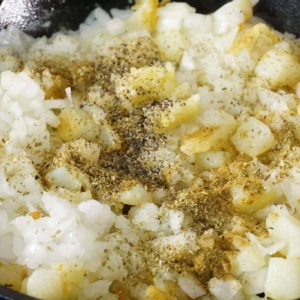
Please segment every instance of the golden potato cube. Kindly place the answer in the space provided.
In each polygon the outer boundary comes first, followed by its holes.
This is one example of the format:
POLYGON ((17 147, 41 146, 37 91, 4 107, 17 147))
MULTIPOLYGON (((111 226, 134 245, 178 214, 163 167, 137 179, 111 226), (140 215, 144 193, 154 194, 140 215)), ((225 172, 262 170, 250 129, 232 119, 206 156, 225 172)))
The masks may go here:
POLYGON ((257 77, 268 82, 273 89, 278 89, 284 87, 288 87, 293 88, 300 80, 300 64, 298 58, 290 51, 282 49, 272 49, 265 54, 261 59, 257 65, 255 69, 255 73, 257 77))
POLYGON ((181 145, 180 150, 184 153, 188 155, 191 155, 197 153, 205 152, 211 149, 211 148, 213 144, 213 137, 214 131, 217 129, 209 128, 201 128, 201 129, 194 133, 190 135, 184 136, 181 141, 181 145))
POLYGON ((83 266, 84 265, 78 264, 65 263, 58 267, 60 272, 63 276, 64 280, 67 286, 68 285, 73 283, 76 284, 80 284, 84 278, 86 272, 83 266))
POLYGON ((207 170, 218 169, 228 164, 231 160, 231 156, 229 152, 219 151, 209 151, 205 152, 197 153, 195 157, 195 162, 196 166, 203 170, 207 170))
POLYGON ((221 149, 226 142, 227 142, 234 132, 236 127, 236 122, 234 118, 230 115, 222 111, 216 110, 206 110, 202 115, 200 119, 204 126, 202 127, 196 132, 190 135, 183 136, 181 140, 181 145, 180 149, 184 154, 190 155, 198 153, 205 152, 209 150, 217 150, 221 149))
POLYGON ((129 189, 120 192, 118 200, 122 203, 129 205, 138 206, 140 206, 150 202, 151 198, 151 194, 144 188, 142 184, 137 183, 129 189))
POLYGON ((185 43, 184 37, 178 30, 172 29, 174 30, 165 31, 161 33, 158 34, 154 39, 154 41, 158 48, 162 56, 165 60, 170 61, 176 64, 179 63, 183 54, 184 48, 184 41, 185 43))
POLYGON ((87 141, 94 142, 98 141, 100 134, 100 128, 93 120, 92 116, 87 112, 81 109, 63 109, 59 115, 60 123, 58 127, 58 133, 60 137, 64 142, 68 142, 76 140, 83 138, 87 141))
POLYGON ((183 124, 191 121, 201 112, 200 99, 199 94, 196 94, 187 100, 183 100, 175 101, 170 102, 169 106, 157 112, 155 118, 154 116, 155 121, 154 132, 158 134, 167 132, 178 127, 183 124))
POLYGON ((255 157, 266 152, 272 148, 276 143, 276 141, 269 127, 262 122, 253 117, 249 117, 240 125, 231 140, 237 150, 250 156, 251 157, 255 157))
POLYGON ((147 300, 172 300, 173 297, 171 297, 166 294, 152 285, 151 284, 147 290, 146 289, 145 298, 147 300))
POLYGON ((149 0, 141 1, 143 0, 138 0, 134 6, 133 5, 131 9, 136 11, 128 18, 126 23, 128 30, 133 31, 138 30, 142 31, 140 30, 154 31, 156 28, 157 19, 158 19, 156 12, 157 9, 159 4, 157 0, 149 0))
POLYGON ((127 73, 123 76, 114 76, 113 80, 115 83, 116 96, 121 99, 123 107, 129 111, 132 111, 134 107, 138 107, 142 106, 149 101, 156 101, 177 96, 181 94, 185 95, 189 93, 189 90, 187 93, 187 84, 185 83, 179 85, 176 78, 175 71, 171 63, 168 63, 164 66, 148 66, 137 69, 135 68, 131 68, 130 73, 127 73))
POLYGON ((235 40, 230 50, 231 53, 238 53, 245 49, 247 49, 251 55, 257 61, 272 45, 276 44, 279 40, 278 36, 276 32, 265 25, 260 23, 245 31, 246 32, 236 39, 235 40))

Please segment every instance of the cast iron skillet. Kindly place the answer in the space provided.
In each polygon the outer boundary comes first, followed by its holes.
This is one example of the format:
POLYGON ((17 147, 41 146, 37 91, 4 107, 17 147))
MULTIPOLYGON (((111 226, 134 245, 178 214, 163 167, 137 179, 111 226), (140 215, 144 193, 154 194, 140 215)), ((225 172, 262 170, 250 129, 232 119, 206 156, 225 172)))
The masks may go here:
MULTIPOLYGON (((107 11, 114 7, 123 8, 128 7, 128 3, 131 3, 135 0, 40 0, 0 0, 0 28, 6 27, 8 24, 12 24, 31 35, 35 37, 46 35, 48 36, 64 27, 68 29, 76 30, 95 6, 99 5, 107 11), (47 27, 41 26, 47 22, 51 25, 47 27)), ((254 10, 254 14, 264 19, 276 29, 282 32, 289 32, 294 34, 300 38, 300 0, 260 0, 254 10)), ((187 3, 196 8, 198 12, 205 14, 213 12, 218 8, 231 0, 186 0, 187 3)))
POLYGON ((35 300, 37 299, 28 296, 9 289, 5 287, 1 286, 0 287, 0 299, 3 300, 35 300))
MULTIPOLYGON (((12 24, 23 31, 35 37, 43 36, 44 35, 49 36, 62 28, 76 30, 94 8, 99 5, 107 11, 114 7, 120 8, 124 8, 128 7, 128 0, 112 0, 108 1, 102 0, 0 0, 0 28, 3 28, 10 24, 12 24), (47 22, 51 24, 47 27, 41 26, 47 22)), ((300 0, 260 0, 254 9, 255 15, 261 17, 276 29, 282 32, 289 32, 294 34, 300 38, 300 0)), ((197 9, 197 12, 204 14, 212 13, 230 0, 187 0, 186 2, 197 9)), ((0 300, 34 300, 34 298, 27 296, 11 290, 5 287, 0 286, 0 300)), ((258 295, 263 298, 265 295, 258 295)), ((181 0, 174 0, 178 2, 181 0)))

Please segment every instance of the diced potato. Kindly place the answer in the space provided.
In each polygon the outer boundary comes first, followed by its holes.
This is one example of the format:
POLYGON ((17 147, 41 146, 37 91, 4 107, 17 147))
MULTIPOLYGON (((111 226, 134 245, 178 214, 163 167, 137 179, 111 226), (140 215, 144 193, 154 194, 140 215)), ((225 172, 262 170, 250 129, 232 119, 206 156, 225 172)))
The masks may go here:
POLYGON ((111 280, 99 280, 97 281, 96 281, 84 286, 81 290, 79 295, 79 299, 102 299, 102 295, 103 296, 109 293, 109 288, 112 282, 111 280))
POLYGON ((130 189, 120 192, 119 197, 119 201, 125 204, 137 206, 140 206, 149 202, 150 202, 151 198, 151 197, 150 193, 146 191, 144 187, 140 184, 136 184, 130 189))
POLYGON ((232 116, 224 111, 215 109, 210 109, 208 110, 207 110, 201 115, 200 120, 205 127, 226 127, 226 129, 223 133, 225 136, 229 135, 235 130, 236 126, 236 122, 233 116, 232 116))
MULTIPOLYGON (((259 99, 258 97, 258 93, 262 87, 263 88, 270 89, 270 86, 266 80, 256 77, 252 77, 247 81, 245 86, 243 90, 243 99, 246 105, 248 105, 252 107, 256 107, 258 103, 259 99)), ((254 69, 255 65, 255 63, 253 67, 254 69)))
POLYGON ((175 152, 170 150, 166 148, 162 148, 155 151, 151 152, 144 157, 142 161, 143 167, 147 169, 155 168, 160 167, 158 168, 162 168, 166 161, 170 164, 167 165, 172 166, 170 165, 175 166, 177 162, 181 167, 182 163, 182 162, 179 156, 175 154, 175 152))
POLYGON ((300 258, 300 221, 294 217, 288 214, 288 212, 282 208, 281 210, 280 208, 270 213, 266 221, 266 225, 269 232, 271 238, 276 242, 285 241, 286 245, 280 252, 290 259, 300 258))
POLYGON ((203 33, 207 33, 212 31, 213 27, 213 20, 211 16, 212 15, 204 15, 196 13, 190 13, 189 15, 184 18, 183 25, 183 31, 188 33, 188 35, 192 36, 200 32, 203 33))
POLYGON ((255 72, 256 76, 266 81, 270 84, 273 89, 278 89, 284 87, 288 87, 293 88, 300 80, 300 64, 297 57, 291 52, 283 49, 272 49, 265 54, 261 59, 255 68, 255 72))
POLYGON ((148 66, 137 69, 135 68, 131 68, 130 73, 127 73, 121 77, 119 76, 114 76, 116 94, 121 100, 124 108, 130 111, 135 107, 143 106, 148 101, 156 101, 165 99, 173 96, 177 98, 188 98, 190 91, 190 87, 186 83, 178 84, 175 74, 175 71, 171 63, 168 63, 164 66, 148 66))
POLYGON ((181 3, 174 2, 168 3, 170 1, 166 0, 168 1, 163 1, 160 3, 167 4, 162 6, 157 10, 158 17, 159 17, 156 28, 157 32, 162 32, 174 29, 180 31, 181 31, 184 18, 188 17, 190 14, 195 13, 196 9, 192 7, 186 3, 183 2, 181 3))
POLYGON ((85 275, 85 271, 83 267, 83 264, 79 262, 77 262, 73 264, 69 263, 64 263, 63 265, 59 266, 59 270, 63 276, 64 282, 67 284, 72 284, 70 283, 76 284, 80 284, 83 280, 85 275))
POLYGON ((175 281, 173 277, 172 278, 173 273, 171 276, 167 273, 164 273, 157 276, 153 279, 153 285, 163 292, 171 297, 171 299, 190 300, 190 298, 180 287, 175 281))
POLYGON ((164 176, 167 184, 170 186, 174 185, 180 181, 188 183, 194 178, 193 174, 188 169, 180 167, 179 165, 175 165, 174 167, 171 167, 163 171, 164 176))
POLYGON ((235 5, 235 1, 233 1, 226 4, 221 7, 212 15, 214 20, 214 33, 217 35, 223 35, 230 31, 234 29, 238 29, 243 23, 245 17, 242 11, 239 7, 235 5))
POLYGON ((185 276, 181 277, 178 278, 178 283, 181 288, 190 298, 194 299, 198 297, 202 296, 206 294, 206 292, 205 288, 201 285, 193 274, 190 273, 185 276))
POLYGON ((125 281, 125 278, 128 276, 128 272, 124 265, 124 263, 122 259, 122 256, 114 251, 110 251, 108 259, 107 257, 105 265, 100 265, 97 270, 95 274, 98 278, 105 278, 111 280, 117 280, 121 282, 125 281))
POLYGON ((236 259, 238 265, 240 270, 244 272, 248 272, 255 271, 259 270, 261 267, 265 266, 266 262, 263 255, 256 245, 248 245, 250 246, 243 247, 240 252, 236 259))
POLYGON ((209 110, 204 112, 200 119, 204 126, 194 133, 193 134, 182 137, 180 150, 187 155, 191 155, 197 153, 205 152, 209 150, 216 150, 221 149, 225 142, 230 138, 234 131, 236 127, 236 122, 234 118, 230 115, 222 111, 214 110, 209 110))
POLYGON ((130 294, 132 298, 139 299, 144 299, 147 289, 148 291, 149 286, 141 281, 138 281, 137 283, 133 285, 129 285, 130 294))
POLYGON ((231 140, 234 145, 239 151, 248 155, 252 157, 255 157, 271 149, 275 145, 276 141, 273 135, 268 126, 265 125, 265 124, 253 117, 249 117, 239 126, 236 132, 233 136, 231 140))
POLYGON ((190 135, 184 136, 181 141, 181 145, 180 150, 184 153, 188 155, 191 155, 197 153, 205 152, 211 149, 214 144, 214 136, 215 136, 218 129, 210 128, 200 128, 198 131, 190 135))
MULTIPOLYGON (((78 261, 74 262, 76 263, 67 263, 61 264, 57 263, 57 269, 61 275, 63 286, 64 287, 63 292, 63 299, 69 300, 78 299, 78 296, 80 292, 80 290, 79 286, 84 279, 85 279, 87 274, 83 266, 82 262, 78 261)), ((56 265, 55 263, 53 266, 56 265)))
MULTIPOLYGON (((297 235, 290 239, 289 244, 289 248, 286 257, 291 259, 295 258, 299 258, 300 260, 300 234, 297 235)), ((300 227, 298 229, 300 232, 300 227)))
POLYGON ((239 281, 234 279, 224 280, 218 279, 214 277, 209 282, 209 290, 213 296, 214 295, 217 299, 222 300, 229 300, 231 299, 240 300, 244 299, 242 292, 241 285, 239 281))
POLYGON ((120 137, 117 132, 115 132, 111 126, 104 120, 104 121, 101 128, 100 140, 110 149, 113 150, 117 150, 121 148, 121 144, 122 142, 120 137))
POLYGON ((163 292, 155 287, 156 286, 150 285, 148 289, 146 291, 144 300, 172 300, 172 298, 168 295, 163 292))
POLYGON ((19 291, 20 291, 22 281, 27 275, 27 268, 24 266, 14 264, 4 265, 0 263, 0 285, 2 285, 14 290, 19 291))
POLYGON ((160 4, 164 4, 159 7, 159 8, 157 12, 159 17, 162 18, 170 18, 182 20, 183 18, 187 17, 191 14, 196 12, 196 9, 188 4, 183 2, 178 3, 176 2, 169 3, 168 1, 165 1, 160 4))
POLYGON ((184 37, 179 31, 175 30, 169 30, 158 34, 154 39, 155 44, 157 45, 163 59, 172 62, 176 64, 179 63, 183 54, 184 48, 184 44, 185 42, 184 37))
MULTIPOLYGON (((255 62, 252 58, 248 50, 247 49, 243 49, 239 54, 236 60, 237 65, 241 68, 244 72, 251 73, 255 67, 256 63, 255 62)), ((245 95, 245 92, 244 93, 245 95)), ((245 99, 246 101, 246 98, 245 99)))
POLYGON ((191 121, 199 114, 201 110, 200 105, 200 97, 197 93, 187 100, 182 100, 169 102, 169 105, 164 108, 158 109, 155 114, 154 119, 155 123, 154 132, 158 134, 167 132, 172 129, 178 127, 183 124, 191 121))
POLYGON ((71 152, 73 149, 76 153, 76 155, 78 155, 87 160, 95 164, 97 164, 99 159, 101 149, 99 145, 95 143, 87 142, 83 139, 81 139, 69 143, 69 145, 71 152))
POLYGON ((268 270, 268 266, 263 268, 258 269, 260 270, 249 272, 244 272, 240 279, 241 282, 243 286, 243 291, 248 295, 256 295, 264 292, 265 283, 267 275, 268 270))
POLYGON ((63 291, 63 286, 59 272, 55 270, 50 269, 38 268, 32 273, 28 279, 26 289, 27 287, 27 294, 30 296, 41 299, 50 300, 54 299, 58 300, 62 299, 63 291))
POLYGON ((87 112, 81 109, 65 109, 61 111, 59 116, 60 120, 60 124, 57 129, 60 137, 64 142, 67 142, 83 138, 87 141, 94 142, 98 141, 100 134, 100 128, 93 120, 92 116, 87 112))
POLYGON ((87 95, 88 97, 87 101, 91 104, 93 105, 97 105, 99 108, 102 107, 106 107, 114 104, 114 95, 111 94, 107 92, 104 92, 101 87, 97 86, 94 87, 90 88, 90 90, 87 95))
POLYGON ((237 0, 233 1, 233 4, 240 9, 243 13, 245 18, 244 21, 245 22, 251 19, 253 15, 253 10, 252 6, 251 1, 247 0, 237 0))
POLYGON ((156 0, 150 0, 142 1, 140 0, 136 2, 136 4, 131 8, 136 11, 127 19, 126 24, 128 30, 146 30, 151 32, 151 31, 155 30, 157 21, 157 16, 156 12, 158 5, 158 1, 156 0))
POLYGON ((260 88, 258 91, 258 98, 259 100, 264 106, 267 110, 276 112, 285 111, 289 110, 289 109, 286 103, 286 99, 285 95, 282 95, 278 93, 275 93, 269 90, 264 88, 260 88))
POLYGON ((277 196, 276 193, 269 191, 264 191, 253 194, 249 192, 244 190, 242 186, 235 186, 231 189, 231 193, 233 198, 233 204, 238 212, 251 215, 270 204, 275 200, 277 196))
POLYGON ((254 60, 258 60, 272 45, 276 44, 279 40, 278 36, 275 31, 271 29, 262 23, 259 23, 246 31, 239 37, 235 40, 230 50, 231 53, 238 53, 246 49, 247 49, 254 60))
POLYGON ((159 226, 158 213, 158 208, 155 204, 151 203, 147 203, 141 207, 134 207, 130 209, 129 213, 129 217, 132 218, 132 222, 142 228, 148 230, 153 231, 157 231, 159 226))
POLYGON ((244 23, 252 17, 252 3, 248 0, 236 0, 228 3, 219 8, 216 12, 212 15, 215 21, 215 31, 214 29, 215 34, 223 34, 237 27, 242 28, 244 23))
POLYGON ((204 170, 208 170, 217 169, 221 167, 226 165, 230 160, 231 156, 230 157, 230 153, 221 151, 206 151, 208 152, 204 152, 196 154, 195 158, 195 162, 197 166, 204 170))
POLYGON ((105 119, 106 115, 106 114, 103 109, 96 105, 86 105, 82 108, 86 111, 90 114, 91 114, 95 123, 99 125, 105 119))
POLYGON ((47 181, 51 184, 68 189, 68 190, 76 192, 90 189, 90 185, 89 180, 86 174, 82 173, 77 170, 73 168, 67 168, 63 166, 59 168, 57 168, 47 173, 46 177, 45 177, 47 181))
POLYGON ((159 170, 161 178, 164 178, 169 185, 175 185, 179 181, 188 183, 192 182, 194 176, 188 168, 184 167, 184 163, 180 157, 180 156, 176 154, 172 151, 166 148, 161 148, 157 150, 144 155, 141 161, 144 168, 149 169, 159 170))
POLYGON ((296 299, 300 297, 300 259, 287 259, 271 257, 269 263, 268 273, 265 286, 265 296, 274 299, 296 299))
MULTIPOLYGON (((80 289, 78 285, 74 284, 70 284, 68 287, 68 290, 65 292, 64 290, 64 298, 62 299, 66 300, 69 300, 78 299, 80 291, 80 289)), ((117 299, 109 299, 112 300, 119 300, 117 299)), ((104 298, 103 300, 105 300, 104 298)))
POLYGON ((191 88, 189 84, 190 83, 184 82, 179 84, 178 84, 169 96, 170 98, 174 99, 183 98, 181 99, 186 99, 191 96, 190 95, 191 88))

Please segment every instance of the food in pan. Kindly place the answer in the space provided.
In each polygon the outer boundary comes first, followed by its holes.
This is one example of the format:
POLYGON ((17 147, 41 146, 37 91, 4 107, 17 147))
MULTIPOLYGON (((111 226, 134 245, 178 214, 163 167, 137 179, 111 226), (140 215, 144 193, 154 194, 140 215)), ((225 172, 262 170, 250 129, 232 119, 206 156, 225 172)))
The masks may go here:
POLYGON ((254 299, 265 296, 274 299, 294 299, 300 296, 300 69, 299 42, 290 34, 281 34, 251 15, 255 1, 236 0, 225 5, 211 15, 196 14, 194 8, 184 3, 159 3, 154 0, 141 0, 130 10, 112 9, 112 18, 100 8, 96 9, 76 32, 58 32, 51 37, 34 39, 11 27, 1 31, 0 124, 0 284, 40 299, 219 299, 223 300, 254 299))

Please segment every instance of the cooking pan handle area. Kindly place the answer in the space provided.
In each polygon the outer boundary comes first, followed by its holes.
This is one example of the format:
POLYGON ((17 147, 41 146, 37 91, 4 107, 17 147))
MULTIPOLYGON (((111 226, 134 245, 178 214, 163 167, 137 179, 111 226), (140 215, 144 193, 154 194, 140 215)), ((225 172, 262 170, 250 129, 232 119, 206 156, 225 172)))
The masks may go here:
POLYGON ((0 300, 37 300, 37 299, 20 293, 12 290, 0 285, 0 300))

